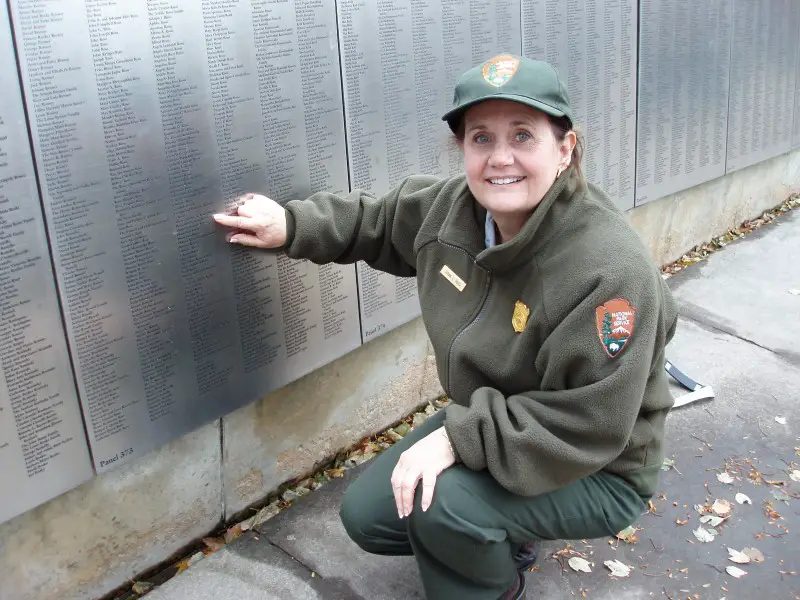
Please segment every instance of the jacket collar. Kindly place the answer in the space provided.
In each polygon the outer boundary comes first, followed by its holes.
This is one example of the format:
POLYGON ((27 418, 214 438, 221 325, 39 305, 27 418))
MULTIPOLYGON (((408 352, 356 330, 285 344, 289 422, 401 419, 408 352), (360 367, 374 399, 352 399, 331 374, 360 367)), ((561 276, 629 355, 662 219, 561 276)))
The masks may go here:
POLYGON ((449 211, 438 236, 440 242, 458 247, 469 253, 479 265, 494 271, 505 271, 530 260, 537 250, 544 246, 549 238, 565 224, 570 203, 569 201, 578 189, 579 179, 571 166, 554 182, 521 230, 512 240, 487 249, 485 245, 485 225, 486 211, 475 199, 470 191, 464 178, 459 192, 449 211))

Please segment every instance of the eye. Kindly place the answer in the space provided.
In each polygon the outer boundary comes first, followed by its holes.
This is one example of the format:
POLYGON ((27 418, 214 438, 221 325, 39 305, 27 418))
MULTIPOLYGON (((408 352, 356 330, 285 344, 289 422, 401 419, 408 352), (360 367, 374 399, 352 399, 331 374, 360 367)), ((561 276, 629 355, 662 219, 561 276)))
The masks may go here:
POLYGON ((473 141, 477 144, 484 144, 489 142, 489 137, 487 134, 481 133, 479 134, 478 134, 473 137, 473 141))
POLYGON ((532 136, 528 133, 524 131, 518 131, 515 136, 515 140, 518 142, 526 142, 531 140, 532 136))

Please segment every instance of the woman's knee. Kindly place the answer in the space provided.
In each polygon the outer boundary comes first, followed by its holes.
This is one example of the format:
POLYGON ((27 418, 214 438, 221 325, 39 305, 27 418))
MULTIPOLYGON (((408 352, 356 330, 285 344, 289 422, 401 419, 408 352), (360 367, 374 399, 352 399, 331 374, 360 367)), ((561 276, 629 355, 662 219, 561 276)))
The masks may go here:
POLYGON ((350 538, 359 546, 366 550, 369 543, 371 524, 371 512, 365 505, 365 499, 358 494, 354 488, 355 481, 346 491, 340 504, 339 515, 344 528, 350 538))

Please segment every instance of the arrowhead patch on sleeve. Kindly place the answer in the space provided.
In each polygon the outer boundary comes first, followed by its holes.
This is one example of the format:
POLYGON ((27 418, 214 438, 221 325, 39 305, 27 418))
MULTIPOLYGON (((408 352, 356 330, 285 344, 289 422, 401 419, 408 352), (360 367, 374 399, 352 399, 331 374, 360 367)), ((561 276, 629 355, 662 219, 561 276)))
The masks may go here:
POLYGON ((609 357, 614 358, 619 355, 627 344, 633 334, 635 322, 635 315, 636 309, 625 299, 616 298, 596 308, 595 317, 597 332, 604 349, 609 357))

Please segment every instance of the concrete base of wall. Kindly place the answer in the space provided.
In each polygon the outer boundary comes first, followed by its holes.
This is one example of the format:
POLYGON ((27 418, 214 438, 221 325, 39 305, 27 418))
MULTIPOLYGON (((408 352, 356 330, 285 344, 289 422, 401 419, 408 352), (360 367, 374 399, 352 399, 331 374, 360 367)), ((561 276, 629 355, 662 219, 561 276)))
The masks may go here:
MULTIPOLYGON (((84 600, 101 596, 211 531, 222 521, 266 497, 283 482, 307 473, 315 464, 369 434, 379 431, 423 402, 441 394, 428 339, 419 319, 399 328, 277 392, 144 457, 134 463, 98 477, 80 487, 0 526, 0 600, 84 600)), ((791 192, 800 191, 800 152, 794 152, 629 211, 630 218, 659 265, 676 260, 688 249, 783 201, 791 192)))
POLYGON ((800 151, 794 151, 689 189, 632 209, 628 213, 633 224, 648 247, 654 260, 661 266, 681 257, 687 250, 756 216, 786 199, 791 194, 800 191, 800 151))

